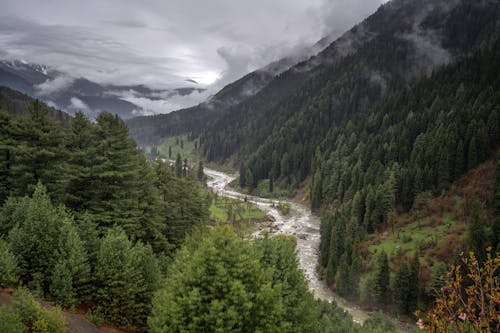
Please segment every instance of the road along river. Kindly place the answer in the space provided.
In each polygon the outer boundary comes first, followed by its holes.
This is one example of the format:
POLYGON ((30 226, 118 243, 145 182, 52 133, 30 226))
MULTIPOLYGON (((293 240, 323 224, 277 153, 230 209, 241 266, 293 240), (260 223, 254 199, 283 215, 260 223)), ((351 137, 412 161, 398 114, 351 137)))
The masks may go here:
MULTIPOLYGON (((204 171, 209 178, 207 182, 208 187, 220 196, 247 201, 257 206, 273 219, 272 230, 277 233, 297 236, 297 253, 300 265, 309 283, 309 288, 316 298, 329 301, 333 300, 341 307, 350 313, 356 323, 363 323, 368 317, 368 313, 349 303, 332 292, 327 286, 319 277, 316 270, 316 265, 318 261, 320 236, 319 230, 320 226, 320 221, 319 217, 315 216, 308 207, 291 201, 280 201, 287 202, 290 206, 290 212, 286 215, 281 214, 279 210, 275 207, 278 201, 247 195, 231 190, 226 186, 237 177, 231 175, 205 168, 204 171)), ((258 231, 253 234, 257 237, 262 231, 258 231)))

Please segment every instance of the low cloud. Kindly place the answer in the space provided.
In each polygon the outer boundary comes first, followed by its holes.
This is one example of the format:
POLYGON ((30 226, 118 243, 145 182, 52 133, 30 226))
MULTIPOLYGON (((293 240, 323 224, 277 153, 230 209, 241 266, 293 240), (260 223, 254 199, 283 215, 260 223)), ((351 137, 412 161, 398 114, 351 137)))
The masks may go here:
POLYGON ((135 115, 139 116, 169 113, 178 110, 197 105, 202 101, 206 100, 210 95, 210 91, 193 91, 191 94, 182 96, 177 94, 167 97, 164 99, 154 99, 139 95, 130 91, 128 92, 123 92, 120 99, 134 104, 142 108, 134 111, 135 115))
POLYGON ((89 110, 89 109, 88 105, 83 102, 83 101, 76 97, 72 97, 70 100, 69 110, 70 109, 73 111, 84 111, 89 110))
MULTIPOLYGON (((0 21, 0 57, 11 59, 25 59, 30 62, 44 64, 76 78, 83 77, 100 84, 129 85, 143 84, 151 88, 170 89, 186 86, 208 88, 208 92, 192 94, 184 97, 174 96, 174 100, 164 105, 144 100, 136 101, 148 106, 147 110, 169 110, 173 107, 195 105, 224 86, 249 72, 265 66, 285 56, 300 54, 304 48, 312 45, 326 35, 333 37, 341 34, 377 8, 384 0, 256 0, 249 2, 226 0, 201 1, 197 0, 142 1, 126 0, 91 0, 83 2, 56 0, 51 1, 27 0, 3 0, 0 21)), ((68 78, 42 83, 38 88, 42 95, 70 83, 68 78)))
POLYGON ((50 79, 34 87, 36 91, 39 96, 46 96, 62 90, 67 88, 71 86, 75 79, 69 76, 65 75, 61 75, 51 80, 50 79))

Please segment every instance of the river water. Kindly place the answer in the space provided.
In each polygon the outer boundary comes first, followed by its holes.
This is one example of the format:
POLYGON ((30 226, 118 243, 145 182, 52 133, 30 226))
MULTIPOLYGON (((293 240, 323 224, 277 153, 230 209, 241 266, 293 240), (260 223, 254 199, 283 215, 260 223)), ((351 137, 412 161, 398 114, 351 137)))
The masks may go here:
MULTIPOLYGON (((228 188, 228 184, 236 178, 235 176, 205 168, 205 174, 210 177, 207 184, 217 195, 241 200, 245 200, 257 206, 267 214, 273 218, 272 230, 275 232, 290 235, 295 235, 297 239, 297 254, 300 265, 309 283, 309 288, 316 298, 329 301, 333 300, 341 307, 351 314, 355 322, 362 324, 368 317, 368 313, 351 304, 332 292, 320 278, 316 270, 316 266, 318 261, 320 236, 319 230, 320 226, 320 218, 312 213, 308 207, 291 201, 280 201, 287 202, 290 206, 290 212, 286 215, 282 215, 279 210, 275 207, 278 201, 243 194, 232 190, 228 188)), ((258 236, 261 231, 258 231, 253 235, 258 236)))

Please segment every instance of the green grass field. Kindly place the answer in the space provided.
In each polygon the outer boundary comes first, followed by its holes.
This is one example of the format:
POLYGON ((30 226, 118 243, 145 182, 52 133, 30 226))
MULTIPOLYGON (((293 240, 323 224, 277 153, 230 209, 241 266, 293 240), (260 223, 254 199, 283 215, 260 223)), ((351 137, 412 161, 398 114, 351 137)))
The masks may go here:
MULTIPOLYGON (((181 136, 165 137, 157 147, 160 157, 175 160, 179 152, 183 160, 186 159, 191 163, 197 165, 200 160, 203 160, 205 166, 217 171, 228 173, 233 173, 236 171, 227 165, 221 165, 213 163, 206 163, 198 151, 198 139, 188 141, 188 135, 179 135, 181 136), (171 156, 169 156, 169 147, 171 147, 171 156)), ((152 146, 145 147, 145 153, 151 153, 152 146)))
POLYGON ((223 197, 212 200, 210 207, 210 219, 218 223, 250 222, 254 222, 265 218, 265 214, 254 205, 237 200, 223 197))

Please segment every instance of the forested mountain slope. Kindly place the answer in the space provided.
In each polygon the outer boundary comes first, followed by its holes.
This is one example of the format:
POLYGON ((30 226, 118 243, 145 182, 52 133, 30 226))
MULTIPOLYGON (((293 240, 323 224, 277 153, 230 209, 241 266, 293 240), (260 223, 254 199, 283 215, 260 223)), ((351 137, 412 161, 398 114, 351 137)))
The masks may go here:
POLYGON ((498 30, 499 5, 497 1, 429 1, 395 0, 381 7, 378 11, 335 42, 316 57, 298 65, 279 76, 255 96, 228 110, 207 127, 201 138, 203 152, 209 160, 223 160, 235 154, 247 161, 246 165, 252 179, 247 185, 254 187, 258 180, 271 177, 283 179, 285 184, 295 187, 310 174, 311 162, 315 150, 333 125, 358 113, 367 111, 380 98, 424 75, 429 74, 438 66, 453 62, 491 38, 498 30))
MULTIPOLYGON (((253 96, 263 89, 274 79, 293 66, 310 58, 329 46, 335 37, 331 33, 310 47, 306 47, 298 52, 273 62, 264 67, 254 71, 227 85, 206 101, 196 106, 167 114, 148 116, 142 116, 127 120, 127 124, 130 130, 131 136, 142 145, 157 144, 160 139, 170 136, 189 133, 191 137, 196 137, 201 133, 208 123, 214 121, 222 114, 224 110, 237 108, 237 106, 253 96)), ((300 70, 308 73, 309 69, 304 67, 300 70)), ((290 86, 294 87, 300 82, 296 82, 290 86)))
MULTIPOLYGON (((13 117, 17 117, 24 114, 28 113, 30 107, 34 101, 34 99, 18 91, 14 90, 7 87, 0 86, 0 109, 8 110, 8 111, 13 117)), ((64 112, 47 106, 47 110, 50 116, 58 120, 62 125, 68 126, 71 118, 71 116, 64 112)))

